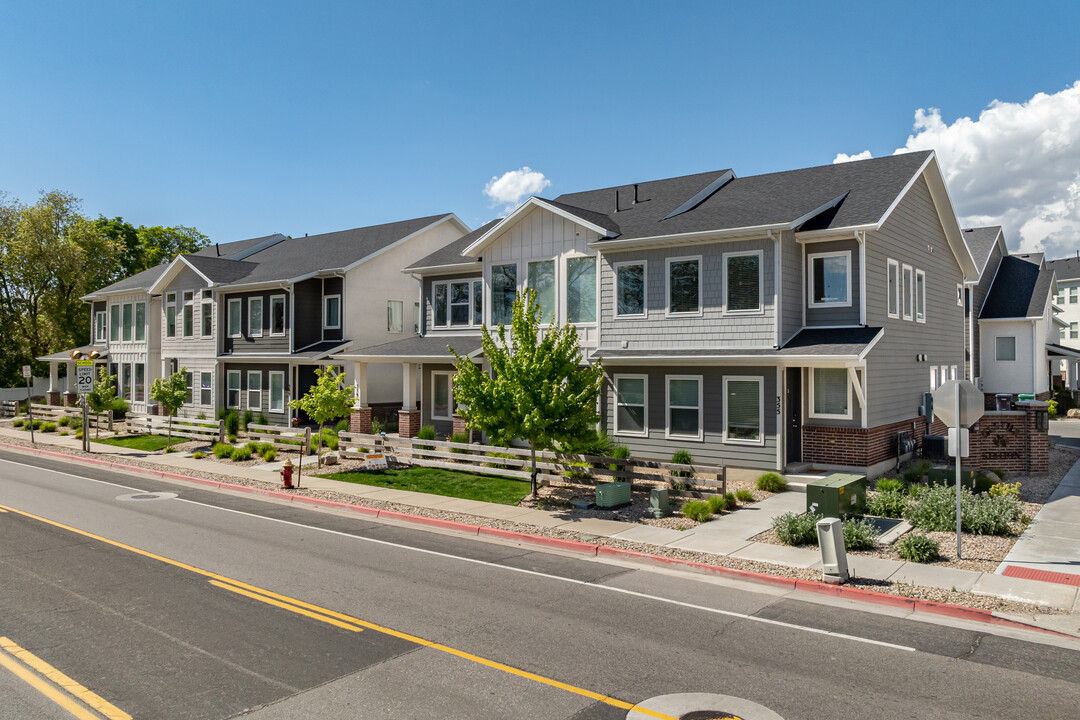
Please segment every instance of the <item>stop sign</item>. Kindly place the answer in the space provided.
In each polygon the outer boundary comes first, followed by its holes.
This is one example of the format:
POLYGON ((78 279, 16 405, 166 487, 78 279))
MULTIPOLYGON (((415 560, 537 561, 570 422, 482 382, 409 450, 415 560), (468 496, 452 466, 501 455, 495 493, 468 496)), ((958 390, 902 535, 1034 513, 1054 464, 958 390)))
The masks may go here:
POLYGON ((978 421, 984 414, 984 394, 969 380, 947 380, 933 392, 934 409, 934 415, 949 427, 969 427, 978 421), (957 417, 956 397, 957 385, 960 392, 959 415, 957 417))

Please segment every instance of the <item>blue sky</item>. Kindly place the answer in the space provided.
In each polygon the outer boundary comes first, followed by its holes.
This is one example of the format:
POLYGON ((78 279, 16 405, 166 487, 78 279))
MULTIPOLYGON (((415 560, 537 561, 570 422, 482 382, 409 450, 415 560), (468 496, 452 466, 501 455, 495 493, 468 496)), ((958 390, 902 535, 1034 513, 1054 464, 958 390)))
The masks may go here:
POLYGON ((938 154, 961 169, 949 182, 960 215, 1013 224, 1009 245, 1050 243, 1059 254, 1080 235, 1080 178, 1068 161, 1052 172, 1020 147, 1045 129, 1058 134, 1049 153, 1062 160, 1080 157, 1080 121, 1068 123, 1080 77, 1080 3, 885 3, 579 2, 244 3, 240 2, 23 2, 0 9, 0 189, 28 203, 43 189, 60 188, 82 197, 87 215, 121 216, 137 224, 190 225, 221 242, 277 232, 296 236, 451 211, 474 228, 503 211, 483 190, 492 179, 527 166, 545 177, 544 196, 728 167, 741 176, 832 162, 840 153, 881 155, 932 140, 949 146, 938 154), (968 198, 969 176, 1035 188, 1015 208, 997 207, 986 189, 968 198), (1041 226, 1027 207, 1063 208, 1052 226, 1041 226), (937 126, 912 129, 916 110, 938 108, 937 126), (981 116, 995 100, 1017 109, 1009 121, 981 116), (1038 110, 1032 102, 1039 92, 1052 98, 1038 110), (1016 137, 1016 116, 1027 130, 1016 137))

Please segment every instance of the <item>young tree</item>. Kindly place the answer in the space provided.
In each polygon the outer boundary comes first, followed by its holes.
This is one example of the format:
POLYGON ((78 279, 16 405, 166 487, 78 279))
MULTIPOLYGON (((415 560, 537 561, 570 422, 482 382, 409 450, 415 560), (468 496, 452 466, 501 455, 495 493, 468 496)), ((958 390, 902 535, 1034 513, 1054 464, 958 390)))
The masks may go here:
MULTIPOLYGON (((87 403, 91 411, 96 414, 106 412, 111 409, 117 394, 116 390, 117 376, 108 374, 107 365, 99 365, 98 374, 98 380, 94 384, 93 388, 86 396, 87 403)), ((95 437, 99 437, 100 427, 95 427, 95 437)))
POLYGON ((536 449, 550 448, 557 442, 573 442, 591 433, 598 421, 597 400, 603 381, 603 371, 599 362, 591 366, 581 364, 581 353, 575 325, 559 326, 553 319, 547 330, 540 332, 541 309, 533 290, 514 299, 510 337, 503 324, 492 334, 485 325, 481 336, 483 352, 491 366, 491 375, 484 373, 479 366, 450 348, 455 358, 454 397, 461 406, 459 412, 471 428, 484 431, 497 443, 506 445, 515 438, 528 440, 531 451, 531 494, 535 498, 537 486, 536 449))
POLYGON ((168 377, 158 378, 153 381, 150 391, 150 397, 164 408, 169 418, 167 447, 171 447, 171 437, 172 421, 177 412, 184 404, 187 398, 186 367, 182 367, 175 373, 168 377))
POLYGON ((324 424, 351 414, 355 394, 354 386, 345 386, 342 377, 335 368, 329 366, 324 368, 317 368, 315 372, 317 380, 303 397, 290 401, 290 408, 302 410, 319 425, 318 456, 317 466, 321 468, 322 433, 324 424))

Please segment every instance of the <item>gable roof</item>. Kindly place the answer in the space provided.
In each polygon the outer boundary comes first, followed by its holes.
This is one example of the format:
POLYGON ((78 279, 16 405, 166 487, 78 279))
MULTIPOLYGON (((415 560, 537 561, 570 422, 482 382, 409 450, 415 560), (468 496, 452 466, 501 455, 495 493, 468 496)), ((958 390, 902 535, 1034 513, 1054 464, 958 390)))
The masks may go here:
POLYGON ((1054 280, 1054 271, 1042 264, 1042 254, 1033 254, 1026 256, 1011 255, 1002 259, 992 285, 981 310, 979 319, 1037 318, 1042 317, 1054 280))
POLYGON ((214 243, 189 255, 230 259, 243 259, 248 254, 259 249, 259 246, 268 246, 289 239, 284 235, 278 232, 271 235, 226 243, 214 243))
POLYGON ((256 263, 209 256, 190 255, 183 255, 179 258, 212 284, 225 284, 235 281, 244 277, 257 267, 256 263))
POLYGON ((405 272, 421 270, 459 268, 467 270, 478 265, 481 261, 480 257, 465 256, 463 251, 497 225, 502 219, 498 218, 468 233, 457 240, 439 249, 405 268, 405 272))
MULTIPOLYGON (((980 278, 985 271, 989 258, 998 242, 1004 243, 1002 229, 999 225, 990 227, 968 228, 963 230, 963 236, 974 261, 980 278)), ((1003 255, 1008 255, 1007 248, 1003 248, 1003 255)))
POLYGON ((1066 258, 1047 261, 1046 266, 1055 271, 1058 280, 1073 280, 1080 279, 1080 257, 1074 258, 1066 258))
POLYGON ((167 268, 168 263, 162 263, 154 267, 144 270, 99 289, 80 298, 85 301, 97 299, 103 297, 127 292, 148 291, 167 268))

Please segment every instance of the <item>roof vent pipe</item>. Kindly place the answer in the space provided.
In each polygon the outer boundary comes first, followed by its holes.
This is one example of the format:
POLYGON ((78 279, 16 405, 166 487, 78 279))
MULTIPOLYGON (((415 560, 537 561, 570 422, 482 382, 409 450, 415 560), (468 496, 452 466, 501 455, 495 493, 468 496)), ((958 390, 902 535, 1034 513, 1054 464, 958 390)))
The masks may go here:
POLYGON ((216 254, 219 258, 220 256, 220 243, 215 243, 215 246, 216 254))
POLYGON ((617 188, 615 191, 615 213, 619 212, 620 207, 619 196, 619 192, 617 188))
POLYGON ((635 183, 633 186, 634 190, 634 195, 633 204, 635 204, 636 205, 639 201, 638 189, 639 185, 635 183))

